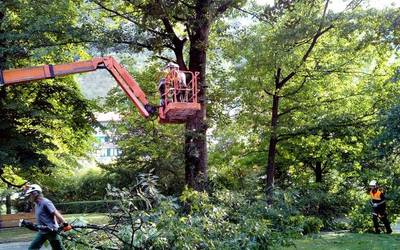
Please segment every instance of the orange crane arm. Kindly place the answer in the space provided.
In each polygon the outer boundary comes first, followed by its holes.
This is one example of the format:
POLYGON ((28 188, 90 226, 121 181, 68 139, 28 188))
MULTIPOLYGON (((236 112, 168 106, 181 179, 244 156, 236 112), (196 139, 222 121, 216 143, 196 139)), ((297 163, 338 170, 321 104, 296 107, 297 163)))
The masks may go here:
POLYGON ((140 114, 146 118, 156 113, 156 109, 154 106, 150 105, 144 93, 137 83, 127 70, 112 57, 108 56, 106 57, 93 58, 92 60, 55 65, 45 65, 36 67, 6 70, 0 71, 0 86, 4 85, 6 86, 26 82, 45 79, 48 79, 72 74, 88 72, 106 68, 111 74, 128 97, 139 110, 140 114))

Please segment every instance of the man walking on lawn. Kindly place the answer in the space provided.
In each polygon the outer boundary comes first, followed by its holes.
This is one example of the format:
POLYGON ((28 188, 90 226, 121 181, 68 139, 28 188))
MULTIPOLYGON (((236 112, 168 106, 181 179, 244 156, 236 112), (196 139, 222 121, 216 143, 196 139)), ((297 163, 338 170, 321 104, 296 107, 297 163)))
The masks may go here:
POLYGON ((386 229, 386 233, 388 234, 392 233, 392 230, 390 226, 390 223, 387 217, 388 215, 386 211, 386 202, 384 192, 378 186, 376 181, 372 180, 369 185, 370 187, 371 204, 373 208, 372 216, 375 232, 375 233, 379 234, 380 233, 379 224, 379 219, 383 222, 386 229))
POLYGON ((43 246, 44 242, 48 240, 53 250, 64 250, 64 248, 60 236, 56 233, 59 227, 58 223, 62 223, 64 226, 67 225, 63 217, 57 210, 52 202, 48 199, 43 197, 42 190, 40 186, 36 184, 31 184, 26 191, 26 195, 28 195, 31 202, 35 203, 35 213, 36 221, 37 225, 42 226, 47 229, 40 229, 31 243, 28 250, 38 250, 43 246))

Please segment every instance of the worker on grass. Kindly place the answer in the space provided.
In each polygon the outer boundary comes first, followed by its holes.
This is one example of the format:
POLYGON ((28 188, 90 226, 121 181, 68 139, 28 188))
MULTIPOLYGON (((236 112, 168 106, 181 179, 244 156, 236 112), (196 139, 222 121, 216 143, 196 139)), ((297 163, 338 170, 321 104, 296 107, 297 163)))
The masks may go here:
POLYGON ((25 192, 25 196, 29 196, 29 200, 35 204, 35 210, 36 224, 47 229, 40 229, 31 243, 28 250, 36 250, 40 249, 45 242, 48 240, 53 250, 57 250, 64 249, 61 239, 57 232, 59 228, 59 224, 57 223, 61 223, 65 226, 68 225, 62 215, 57 210, 52 202, 48 199, 43 196, 41 187, 36 184, 29 185, 29 186, 25 192))
POLYGON ((378 187, 377 181, 376 180, 372 180, 369 184, 370 188, 370 193, 371 199, 370 203, 373 209, 372 216, 375 233, 379 234, 380 233, 379 224, 379 219, 382 221, 386 229, 386 233, 388 234, 392 233, 392 229, 391 229, 389 220, 388 219, 388 215, 386 211, 386 202, 384 193, 382 189, 378 187))

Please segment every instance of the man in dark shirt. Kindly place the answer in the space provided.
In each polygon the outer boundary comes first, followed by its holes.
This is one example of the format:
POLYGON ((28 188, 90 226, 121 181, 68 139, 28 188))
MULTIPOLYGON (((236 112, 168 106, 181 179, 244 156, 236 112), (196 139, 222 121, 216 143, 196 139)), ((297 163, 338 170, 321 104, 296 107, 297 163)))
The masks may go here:
POLYGON ((392 231, 391 226, 390 228, 390 223, 387 217, 388 215, 386 211, 386 202, 384 192, 378 186, 376 181, 372 180, 370 183, 370 193, 371 199, 370 203, 373 208, 372 216, 375 232, 375 233, 379 234, 380 233, 379 224, 379 218, 384 224, 386 229, 386 233, 390 234, 392 231))
POLYGON ((40 186, 36 184, 31 184, 26 191, 26 195, 30 195, 29 196, 30 201, 34 202, 35 206, 35 211, 36 223, 41 227, 29 247, 29 250, 35 250, 40 249, 44 242, 48 240, 53 250, 64 250, 60 236, 56 233, 59 227, 59 223, 66 224, 66 223, 63 217, 57 210, 51 201, 43 197, 42 190, 40 186))

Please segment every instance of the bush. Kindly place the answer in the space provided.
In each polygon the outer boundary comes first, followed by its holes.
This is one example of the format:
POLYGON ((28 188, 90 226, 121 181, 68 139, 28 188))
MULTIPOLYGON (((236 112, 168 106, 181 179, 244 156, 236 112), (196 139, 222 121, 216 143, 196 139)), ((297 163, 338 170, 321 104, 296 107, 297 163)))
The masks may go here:
POLYGON ((84 240, 89 241, 95 238, 100 239, 94 244, 100 247, 113 247, 119 249, 230 249, 269 249, 274 246, 287 246, 293 244, 293 238, 299 237, 303 234, 319 232, 322 226, 322 222, 319 218, 301 215, 296 207, 296 197, 291 193, 275 189, 272 204, 267 203, 263 194, 253 190, 246 191, 216 190, 210 194, 189 189, 185 189, 179 198, 162 196, 156 188, 157 179, 149 174, 141 176, 138 186, 121 189, 109 186, 107 190, 107 197, 116 201, 114 208, 109 214, 113 225, 109 225, 110 230, 103 230, 108 236, 118 240, 111 242, 101 236, 99 231, 91 235, 91 239, 84 236, 84 240))
MULTIPOLYGON (((115 222, 113 228, 119 230, 113 234, 118 235, 119 242, 115 242, 113 246, 122 249, 128 249, 132 246, 145 249, 235 249, 268 249, 274 245, 292 245, 291 237, 301 236, 298 231, 294 231, 291 227, 285 227, 283 222, 288 217, 287 213, 291 209, 274 208, 266 206, 265 200, 237 192, 226 190, 220 190, 212 195, 187 189, 183 193, 180 198, 159 196, 153 199, 148 190, 142 187, 137 191, 113 188, 109 188, 110 197, 119 198, 116 205, 118 209, 110 213, 111 221, 115 222), (150 205, 139 209, 136 205, 138 197, 150 205), (188 204, 193 207, 187 210, 188 204)), ((303 219, 310 228, 315 228, 312 220, 303 219)), ((108 244, 107 241, 100 241, 95 244, 108 244)), ((102 238, 97 232, 93 237, 102 238)), ((89 237, 80 240, 90 241, 89 237)))
POLYGON ((103 200, 106 193, 106 188, 108 183, 114 183, 114 177, 103 170, 95 169, 91 169, 87 171, 70 177, 69 177, 53 186, 52 189, 45 192, 46 197, 55 202, 62 203, 68 201, 99 200, 103 200))
POLYGON ((321 229, 324 225, 322 220, 316 217, 312 216, 296 215, 297 216, 292 216, 288 218, 287 224, 293 228, 297 228, 303 235, 317 233, 319 233, 321 229))
POLYGON ((372 221, 371 212, 371 208, 368 202, 366 201, 365 203, 353 208, 353 210, 349 213, 350 221, 351 219, 350 226, 350 230, 354 232, 372 232, 373 228, 372 221))
POLYGON ((105 213, 112 209, 112 208, 116 203, 116 201, 110 200, 99 200, 95 201, 79 201, 63 203, 59 203, 55 205, 58 210, 65 214, 89 213, 105 213))
POLYGON ((310 217, 305 217, 304 223, 303 226, 303 234, 306 234, 319 233, 321 228, 323 227, 323 221, 320 219, 316 217, 308 216, 310 217))

